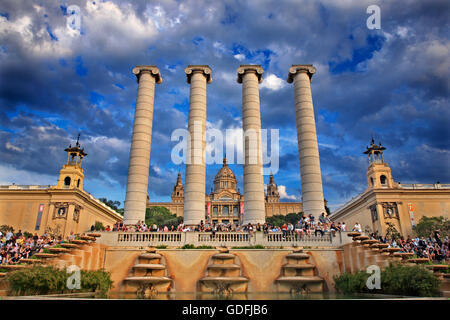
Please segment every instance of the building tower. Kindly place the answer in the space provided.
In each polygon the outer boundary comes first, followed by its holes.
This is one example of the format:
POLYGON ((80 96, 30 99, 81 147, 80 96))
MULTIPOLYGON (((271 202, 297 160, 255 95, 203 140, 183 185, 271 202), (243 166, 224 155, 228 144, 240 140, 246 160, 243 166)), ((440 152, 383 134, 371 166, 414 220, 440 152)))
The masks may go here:
POLYGON ((366 147, 366 149, 363 153, 368 155, 369 165, 367 170, 368 188, 378 189, 379 188, 393 188, 395 183, 392 177, 391 170, 388 164, 384 162, 383 151, 387 149, 380 144, 376 145, 372 137, 371 145, 366 147))
POLYGON ((181 175, 182 174, 178 173, 177 181, 175 187, 174 185, 173 191, 171 196, 173 204, 174 203, 183 203, 184 201, 184 188, 182 182, 181 175))
POLYGON ((60 171, 58 182, 55 188, 62 189, 78 189, 83 190, 83 181, 84 177, 82 165, 82 159, 88 154, 84 152, 84 148, 81 148, 79 142, 80 134, 79 134, 75 145, 73 148, 71 145, 63 151, 66 151, 68 155, 67 162, 60 171))
POLYGON ((269 180, 269 184, 267 186, 266 202, 272 203, 277 202, 277 204, 280 200, 280 197, 277 186, 274 181, 273 175, 271 172, 269 180))

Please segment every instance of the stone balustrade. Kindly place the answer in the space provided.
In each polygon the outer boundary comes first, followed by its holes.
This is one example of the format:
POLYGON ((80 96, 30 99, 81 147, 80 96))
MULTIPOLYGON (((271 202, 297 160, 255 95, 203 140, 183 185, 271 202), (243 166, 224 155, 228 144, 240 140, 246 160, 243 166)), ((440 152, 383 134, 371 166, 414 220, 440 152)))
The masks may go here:
POLYGON ((217 232, 213 234, 210 232, 100 232, 101 235, 96 242, 110 246, 121 247, 143 246, 141 247, 165 245, 169 247, 180 247, 186 244, 192 244, 196 246, 204 245, 233 247, 261 245, 265 247, 296 246, 325 247, 337 247, 353 242, 351 238, 346 236, 346 232, 338 233, 334 236, 330 233, 326 233, 322 236, 306 235, 301 236, 294 233, 286 235, 280 232, 264 234, 263 232, 256 232, 252 234, 245 232, 217 232))

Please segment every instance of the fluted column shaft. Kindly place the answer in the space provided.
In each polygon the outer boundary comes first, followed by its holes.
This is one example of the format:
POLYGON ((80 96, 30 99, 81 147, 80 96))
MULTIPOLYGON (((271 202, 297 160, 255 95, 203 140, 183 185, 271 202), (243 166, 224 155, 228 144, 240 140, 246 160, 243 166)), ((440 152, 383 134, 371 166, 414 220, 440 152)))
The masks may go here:
POLYGON ((190 136, 190 141, 188 144, 188 151, 186 157, 186 170, 184 196, 184 225, 196 225, 205 220, 205 192, 206 162, 205 158, 206 142, 206 125, 207 103, 207 94, 206 85, 211 82, 211 69, 207 66, 188 66, 185 70, 187 77, 187 82, 190 83, 190 96, 188 120, 188 129, 190 136))
POLYGON ((244 155, 245 159, 243 171, 244 177, 244 216, 243 225, 250 224, 265 223, 265 201, 262 158, 261 135, 261 121, 260 108, 259 89, 258 85, 262 80, 263 69, 259 66, 250 65, 248 66, 241 66, 238 70, 238 82, 242 84, 242 110, 244 138, 244 155))
POLYGON ((161 83, 162 79, 157 68, 153 66, 138 66, 133 69, 133 73, 137 76, 138 84, 138 90, 132 137, 130 152, 126 197, 124 205, 124 224, 134 224, 145 219, 145 214, 147 201, 150 158, 154 101, 155 83, 161 83))
POLYGON ((288 82, 293 82, 294 84, 296 119, 301 181, 303 210, 307 215, 312 214, 317 217, 325 211, 319 154, 314 112, 310 83, 312 76, 315 72, 315 68, 310 65, 294 65, 290 68, 288 82))

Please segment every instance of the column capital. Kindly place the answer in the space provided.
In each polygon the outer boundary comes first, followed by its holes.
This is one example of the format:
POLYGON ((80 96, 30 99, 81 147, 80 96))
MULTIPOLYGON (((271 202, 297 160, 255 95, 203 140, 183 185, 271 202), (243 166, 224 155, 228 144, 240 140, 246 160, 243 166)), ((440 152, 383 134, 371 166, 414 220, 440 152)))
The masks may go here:
POLYGON ((162 82, 162 77, 159 70, 157 66, 151 65, 141 65, 134 67, 132 70, 133 74, 135 74, 137 78, 137 82, 139 83, 140 75, 144 73, 148 73, 154 77, 157 84, 163 83, 162 82))
POLYGON ((250 72, 254 72, 258 78, 258 82, 261 83, 262 81, 262 74, 264 73, 264 69, 259 65, 241 65, 237 70, 237 74, 238 76, 237 81, 238 83, 242 83, 242 78, 245 73, 250 72))
POLYGON ((302 72, 307 73, 311 81, 313 75, 316 71, 315 67, 312 65, 293 65, 291 66, 293 67, 289 68, 289 72, 287 80, 288 83, 292 83, 296 74, 302 72))
POLYGON ((207 81, 207 83, 211 83, 212 81, 212 72, 211 68, 207 65, 187 65, 189 66, 185 68, 185 73, 187 77, 187 83, 191 84, 191 78, 194 73, 194 72, 198 72, 203 73, 207 81))

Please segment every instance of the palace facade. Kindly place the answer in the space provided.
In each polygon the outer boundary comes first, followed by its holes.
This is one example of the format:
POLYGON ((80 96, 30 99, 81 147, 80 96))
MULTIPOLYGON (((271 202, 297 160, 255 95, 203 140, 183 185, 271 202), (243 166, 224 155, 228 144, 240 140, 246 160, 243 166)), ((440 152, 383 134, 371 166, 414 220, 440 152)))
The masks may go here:
POLYGON ((352 228, 357 221, 361 225, 362 230, 368 232, 377 232, 384 237, 389 222, 405 237, 413 235, 415 226, 423 216, 432 217, 444 216, 449 219, 450 205, 450 184, 442 184, 438 182, 434 184, 404 184, 394 181, 389 165, 384 160, 383 151, 387 149, 380 144, 375 144, 372 138, 371 144, 364 153, 368 155, 369 161, 369 166, 367 170, 367 189, 334 212, 329 216, 333 221, 346 223, 348 229, 352 228))
MULTIPOLYGON (((234 173, 228 165, 225 157, 223 161, 223 165, 216 175, 214 181, 214 188, 210 194, 205 194, 205 221, 219 223, 228 223, 241 224, 245 213, 244 202, 244 196, 237 187, 237 180, 234 173)), ((303 211, 301 202, 281 202, 277 185, 276 185, 272 174, 271 173, 265 196, 265 211, 266 217, 277 215, 285 215, 289 213, 298 213, 303 211)), ((184 208, 184 187, 182 183, 181 174, 179 173, 171 196, 172 202, 148 202, 146 207, 153 207, 160 206, 165 207, 178 216, 183 216, 184 208)))
POLYGON ((58 181, 55 186, 29 185, 0 185, 0 225, 10 225, 17 231, 36 233, 41 236, 44 232, 65 237, 72 232, 76 234, 87 232, 96 222, 100 222, 106 227, 122 220, 122 216, 87 192, 83 190, 84 175, 81 163, 86 154, 77 140, 76 146, 64 149, 68 154, 67 162, 60 171, 58 181))

